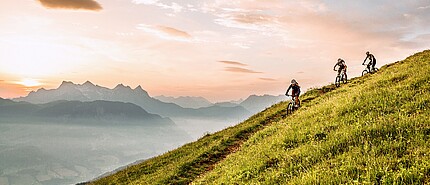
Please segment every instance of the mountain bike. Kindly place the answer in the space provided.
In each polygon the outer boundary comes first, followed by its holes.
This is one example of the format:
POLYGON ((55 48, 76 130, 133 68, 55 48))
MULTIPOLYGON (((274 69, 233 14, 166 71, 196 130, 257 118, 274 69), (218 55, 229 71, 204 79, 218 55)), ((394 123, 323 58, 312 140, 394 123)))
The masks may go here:
MULTIPOLYGON (((338 87, 340 86, 341 82, 345 84, 346 82, 347 84, 347 76, 346 71, 344 68, 341 73, 336 76, 335 82, 335 86, 338 87)), ((335 69, 334 71, 336 71, 335 69)))
POLYGON ((378 67, 377 69, 376 67, 370 70, 368 69, 372 67, 368 67, 369 64, 365 65, 364 63, 363 65, 367 66, 366 67, 362 72, 362 76, 363 76, 368 73, 371 73, 372 74, 378 71, 378 67))
POLYGON ((288 115, 295 111, 296 110, 300 107, 300 99, 298 102, 298 106, 296 103, 294 99, 291 95, 285 95, 287 96, 291 96, 291 99, 289 103, 288 104, 286 112, 287 114, 288 115))

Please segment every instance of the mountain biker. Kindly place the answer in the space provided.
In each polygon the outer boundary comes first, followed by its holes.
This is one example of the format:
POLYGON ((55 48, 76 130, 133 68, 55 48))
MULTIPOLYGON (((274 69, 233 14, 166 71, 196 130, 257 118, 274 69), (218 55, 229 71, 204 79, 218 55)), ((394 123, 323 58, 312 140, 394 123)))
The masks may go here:
POLYGON ((300 86, 299 85, 295 79, 293 79, 292 78, 291 83, 286 92, 285 95, 288 96, 288 93, 291 88, 292 90, 292 95, 291 95, 293 99, 295 102, 295 107, 298 107, 299 105, 300 86))
POLYGON ((368 50, 366 53, 366 57, 363 62, 362 65, 365 65, 366 60, 369 59, 369 63, 367 64, 367 68, 369 71, 369 72, 375 69, 376 61, 376 59, 373 54, 371 54, 368 50), (373 68, 370 68, 371 67, 373 68))
POLYGON ((336 71, 338 71, 338 75, 340 75, 340 74, 344 69, 346 73, 346 71, 347 67, 345 61, 343 59, 339 58, 337 63, 335 65, 333 69, 335 72, 336 70, 336 66, 339 66, 338 70, 336 71))

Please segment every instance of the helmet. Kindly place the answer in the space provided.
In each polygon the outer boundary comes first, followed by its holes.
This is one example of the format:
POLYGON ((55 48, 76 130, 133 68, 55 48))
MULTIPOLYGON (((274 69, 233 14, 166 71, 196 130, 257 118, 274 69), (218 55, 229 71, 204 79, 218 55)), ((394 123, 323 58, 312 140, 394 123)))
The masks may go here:
POLYGON ((342 61, 341 57, 340 59, 339 57, 338 62, 342 61))
POLYGON ((294 79, 292 79, 291 82, 293 84, 297 84, 297 81, 294 79))
POLYGON ((366 55, 369 55, 371 53, 368 51, 367 50, 366 55))

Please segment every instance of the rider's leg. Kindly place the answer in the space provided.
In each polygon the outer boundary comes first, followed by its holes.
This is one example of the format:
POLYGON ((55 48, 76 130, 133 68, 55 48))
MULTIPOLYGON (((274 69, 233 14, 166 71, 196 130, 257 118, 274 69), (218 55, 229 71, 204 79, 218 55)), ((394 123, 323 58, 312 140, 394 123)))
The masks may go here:
POLYGON ((375 68, 376 62, 372 62, 372 69, 374 72, 375 68))
POLYGON ((346 69, 347 68, 343 69, 343 72, 345 76, 344 77, 346 81, 347 77, 346 69))
POLYGON ((294 95, 295 107, 298 107, 299 105, 299 96, 298 95, 294 95))

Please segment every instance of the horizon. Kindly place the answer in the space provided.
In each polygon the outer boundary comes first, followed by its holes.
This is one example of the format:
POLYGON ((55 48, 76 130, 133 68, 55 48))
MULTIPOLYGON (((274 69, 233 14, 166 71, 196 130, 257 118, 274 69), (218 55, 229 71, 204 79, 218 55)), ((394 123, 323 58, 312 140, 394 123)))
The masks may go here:
POLYGON ((82 83, 77 83, 70 81, 62 81, 60 85, 59 85, 55 88, 47 88, 41 87, 37 89, 30 91, 27 95, 16 97, 7 98, 1 97, 0 98, 13 100, 14 99, 22 98, 27 97, 30 93, 35 92, 36 92, 42 89, 47 90, 55 90, 59 89, 62 84, 65 83, 71 83, 75 85, 79 85, 81 86, 87 83, 89 83, 97 87, 104 88, 106 88, 110 90, 114 90, 117 87, 123 85, 121 86, 135 90, 139 88, 139 87, 149 94, 149 96, 153 98, 158 99, 159 96, 161 97, 172 98, 203 98, 213 104, 227 102, 239 101, 243 101, 252 96, 281 96, 282 94, 275 95, 273 94, 250 94, 243 98, 238 99, 234 99, 223 101, 214 101, 210 100, 205 97, 201 96, 167 96, 165 95, 152 96, 151 93, 146 90, 140 85, 138 85, 135 87, 130 86, 126 84, 120 83, 116 85, 113 87, 105 87, 87 80, 88 81, 86 81, 82 83))
POLYGON ((0 3, 0 97, 8 99, 25 96, 30 92, 41 88, 56 89, 63 80, 76 83, 88 81, 110 89, 120 83, 135 87, 139 85, 153 97, 162 95, 172 97, 188 96, 203 97, 212 102, 219 102, 243 99, 251 95, 284 94, 292 78, 296 79, 304 90, 332 83, 336 74, 332 69, 338 58, 343 58, 348 66, 348 77, 357 77, 364 68, 361 64, 364 60, 366 51, 373 53, 377 60, 377 67, 400 60, 420 51, 430 48, 430 2, 422 0, 393 3, 389 1, 341 2, 330 0, 285 1, 281 0, 256 1, 252 0, 202 0, 179 1, 165 0, 85 0, 80 1, 60 0, 53 2, 45 0, 28 0, 22 1, 4 1, 0 3))

